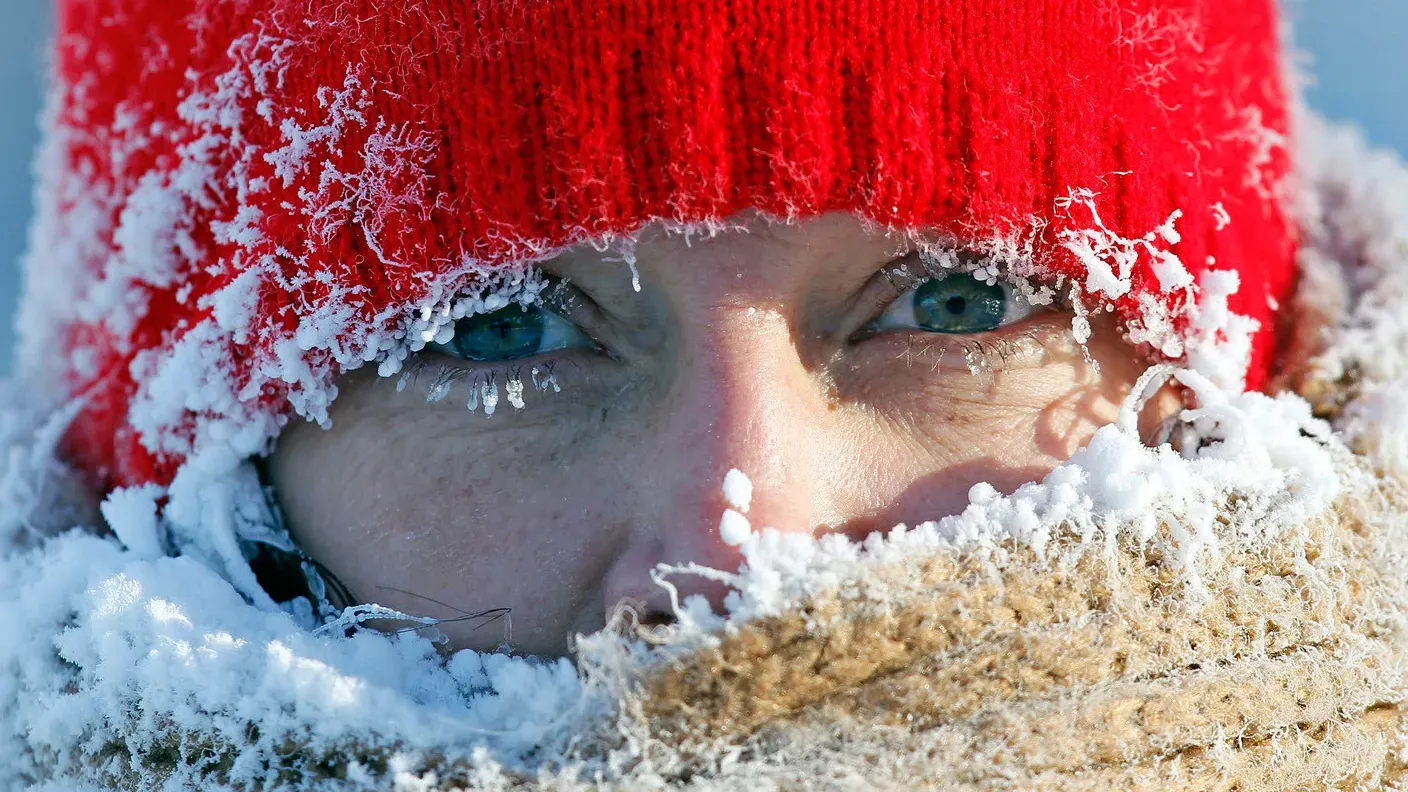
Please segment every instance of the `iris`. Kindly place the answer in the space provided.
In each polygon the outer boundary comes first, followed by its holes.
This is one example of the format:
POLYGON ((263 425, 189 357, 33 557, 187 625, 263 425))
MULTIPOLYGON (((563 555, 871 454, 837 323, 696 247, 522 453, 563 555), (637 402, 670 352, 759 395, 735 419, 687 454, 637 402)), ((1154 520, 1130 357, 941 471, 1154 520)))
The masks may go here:
POLYGON ((459 355, 468 360, 479 362, 501 361, 527 357, 537 353, 543 339, 546 321, 541 310, 533 307, 526 310, 516 304, 490 313, 479 314, 460 320, 456 325, 454 337, 450 344, 459 355))
POLYGON ((996 330, 1027 318, 1033 311, 1033 306, 1006 283, 986 283, 966 273, 950 273, 920 283, 910 288, 891 302, 884 312, 866 327, 866 334, 911 331, 941 334, 974 334, 996 330))
POLYGON ((1007 312, 1007 293, 1001 286, 981 282, 967 274, 955 274, 942 279, 931 280, 914 289, 912 300, 917 327, 926 331, 942 333, 973 333, 989 331, 1002 326, 1007 312))

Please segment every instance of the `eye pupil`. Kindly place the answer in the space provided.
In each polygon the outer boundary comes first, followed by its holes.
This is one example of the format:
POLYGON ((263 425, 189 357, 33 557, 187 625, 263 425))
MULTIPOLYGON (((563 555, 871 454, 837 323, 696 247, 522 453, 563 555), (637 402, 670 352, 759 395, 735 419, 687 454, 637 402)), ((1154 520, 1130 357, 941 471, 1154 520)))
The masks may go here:
POLYGON ((509 339, 516 329, 516 324, 501 318, 490 323, 488 330, 499 337, 500 341, 509 339))
POLYGON ((946 277, 925 282, 915 290, 913 307, 918 326, 925 331, 944 333, 971 333, 988 331, 1002 326, 1006 311, 1007 295, 1000 285, 983 283, 966 274, 953 274, 946 277))
POLYGON ((542 343, 547 320, 539 308, 525 309, 512 305, 494 312, 468 317, 457 322, 453 344, 456 351, 466 359, 479 362, 494 362, 527 357, 537 353, 542 343))

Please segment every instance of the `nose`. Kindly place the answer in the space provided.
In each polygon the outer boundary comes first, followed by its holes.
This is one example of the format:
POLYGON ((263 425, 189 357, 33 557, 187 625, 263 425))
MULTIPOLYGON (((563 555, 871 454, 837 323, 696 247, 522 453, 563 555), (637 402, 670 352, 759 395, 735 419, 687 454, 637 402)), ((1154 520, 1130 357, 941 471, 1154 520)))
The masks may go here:
MULTIPOLYGON (((697 564, 732 573, 743 560, 738 546, 720 534, 721 518, 732 505, 722 489, 728 471, 737 468, 753 486, 745 517, 755 531, 767 528, 788 532, 805 532, 835 519, 829 483, 835 458, 828 450, 833 412, 822 384, 806 367, 785 317, 759 308, 722 308, 713 312, 700 335, 686 341, 667 397, 652 406, 654 431, 646 441, 654 450, 640 457, 654 462, 640 474, 644 484, 630 540, 603 584, 608 611, 624 600, 633 604, 649 622, 669 619, 670 594, 652 581, 649 573, 658 564, 697 564)), ((718 613, 728 590, 724 584, 693 575, 676 574, 669 577, 681 599, 701 594, 718 613)))

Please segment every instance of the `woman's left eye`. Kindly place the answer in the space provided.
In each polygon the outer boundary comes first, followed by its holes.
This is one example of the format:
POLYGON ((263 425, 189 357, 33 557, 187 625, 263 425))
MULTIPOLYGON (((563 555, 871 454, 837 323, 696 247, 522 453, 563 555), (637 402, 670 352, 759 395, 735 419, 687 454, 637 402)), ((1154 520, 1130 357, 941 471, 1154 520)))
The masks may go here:
POLYGON ((512 304, 496 311, 466 317, 455 322, 453 339, 447 342, 428 345, 430 349, 453 358, 475 362, 494 363, 528 358, 554 351, 577 348, 589 349, 596 347, 591 339, 570 321, 541 305, 523 306, 512 304))
POLYGON ((968 274, 954 273, 940 278, 931 279, 911 288, 897 298, 866 329, 872 333, 901 330, 919 330, 933 333, 956 334, 971 334, 994 330, 1024 319, 1032 313, 1033 307, 1005 283, 990 284, 980 281, 968 274))

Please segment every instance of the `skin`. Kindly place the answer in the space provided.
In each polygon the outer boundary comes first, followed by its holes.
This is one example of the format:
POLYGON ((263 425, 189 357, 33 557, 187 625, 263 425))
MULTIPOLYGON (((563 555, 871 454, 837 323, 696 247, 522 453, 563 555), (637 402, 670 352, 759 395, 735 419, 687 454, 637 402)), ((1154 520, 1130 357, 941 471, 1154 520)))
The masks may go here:
MULTIPOLYGON (((668 597, 648 576, 656 564, 692 561, 724 570, 738 567, 739 553, 719 539, 723 475, 736 466, 755 484, 750 522, 784 531, 839 532, 855 537, 960 511, 973 484, 986 480, 1003 492, 1043 476, 1112 420, 1144 365, 1114 327, 1100 325, 1084 350, 1071 338, 1069 313, 1047 309, 999 330, 967 336, 901 330, 856 337, 903 289, 877 273, 913 248, 906 239, 868 231, 851 215, 833 214, 786 226, 742 219, 751 230, 689 241, 650 227, 637 244, 638 294, 624 265, 589 250, 567 252, 542 267, 581 290, 569 317, 606 350, 569 350, 507 365, 469 364, 427 352, 419 381, 401 391, 366 367, 342 381, 331 428, 291 425, 268 460, 267 471, 296 540, 363 600, 422 615, 446 618, 492 608, 510 608, 507 621, 464 620, 441 626, 453 647, 491 650, 508 641, 516 653, 564 655, 571 635, 601 628, 618 605, 630 605, 647 624, 670 620, 668 597), (553 367, 561 393, 527 392, 524 410, 501 401, 493 416, 465 409, 466 383, 443 401, 427 404, 426 394, 439 371, 494 372, 500 382, 533 365, 553 367), (992 370, 971 372, 964 351, 992 370)), ((719 608, 725 591, 702 580, 676 576, 681 595, 701 594, 719 608)), ((1167 394, 1142 416, 1147 433, 1174 407, 1167 394)))

